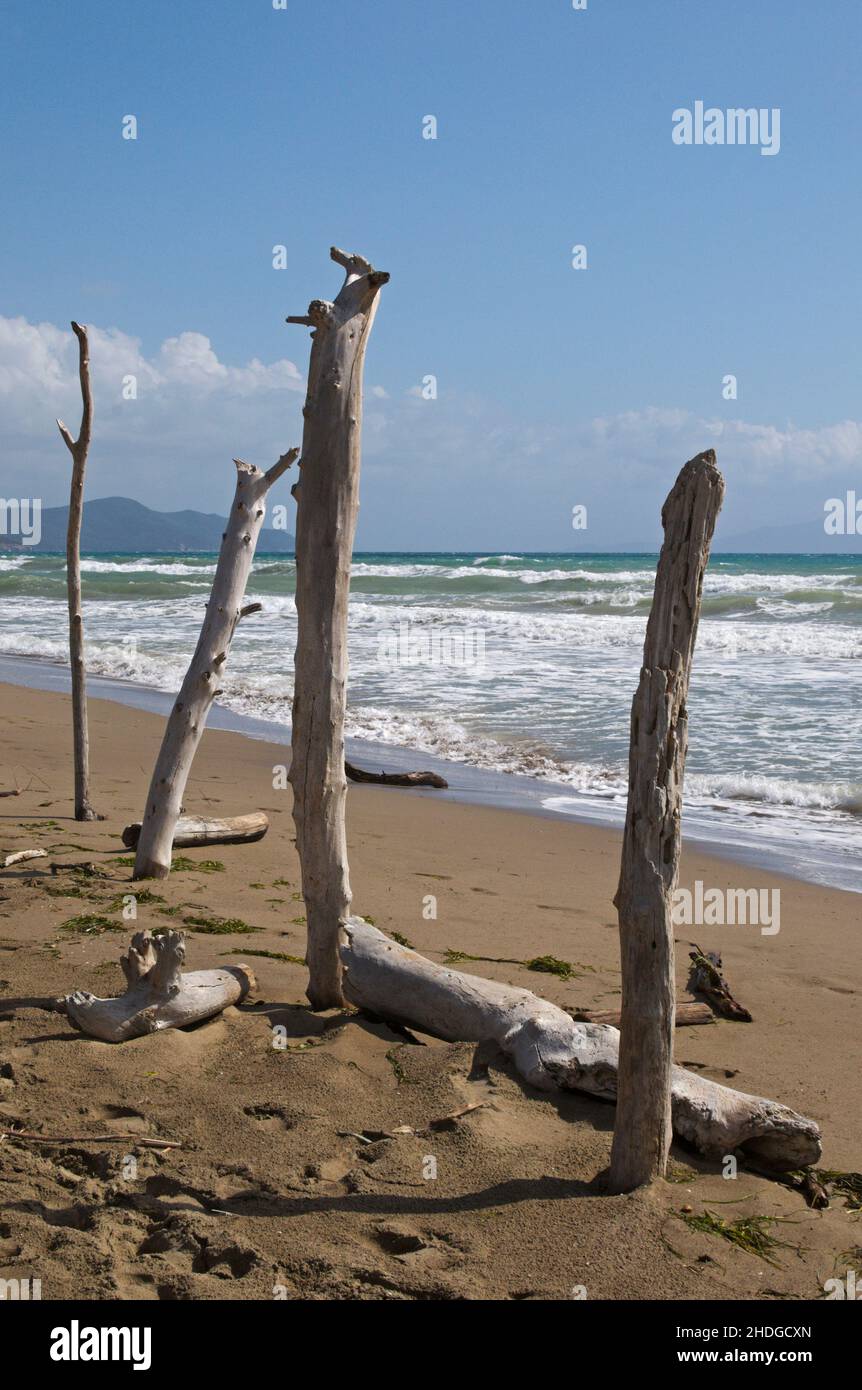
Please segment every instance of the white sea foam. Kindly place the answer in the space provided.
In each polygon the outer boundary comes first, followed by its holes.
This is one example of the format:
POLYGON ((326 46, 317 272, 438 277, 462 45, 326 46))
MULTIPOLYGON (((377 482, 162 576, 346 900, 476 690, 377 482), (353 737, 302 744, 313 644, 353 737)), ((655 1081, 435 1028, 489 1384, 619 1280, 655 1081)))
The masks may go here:
POLYGON ((157 574, 169 576, 190 575, 203 577, 212 576, 215 572, 215 562, 201 562, 196 564, 184 562, 131 557, 127 560, 117 561, 102 561, 90 558, 81 559, 81 573, 118 574, 127 575, 139 573, 157 574))
MULTIPOLYGON (((576 557, 511 556, 369 557, 356 563, 350 613, 350 682, 347 733, 361 739, 414 749, 479 768, 542 779, 558 788, 551 797, 601 816, 618 818, 625 806, 628 712, 638 676, 655 567, 626 558, 608 567, 576 557), (462 628, 483 633, 485 658, 482 668, 380 665, 381 636, 406 622, 420 635, 462 628)), ((783 573, 718 560, 708 572, 690 698, 690 752, 686 786, 686 815, 719 837, 769 834, 777 827, 803 844, 840 842, 842 853, 857 853, 862 807, 862 568, 787 564, 783 573)), ((215 562, 186 556, 84 557, 87 670, 175 693, 198 635, 215 562)), ((235 710, 287 726, 290 718, 296 626, 292 557, 258 560, 246 598, 264 610, 239 628, 224 676, 222 701, 235 710)), ((68 620, 62 557, 17 556, 0 558, 0 651, 66 662, 68 620)))

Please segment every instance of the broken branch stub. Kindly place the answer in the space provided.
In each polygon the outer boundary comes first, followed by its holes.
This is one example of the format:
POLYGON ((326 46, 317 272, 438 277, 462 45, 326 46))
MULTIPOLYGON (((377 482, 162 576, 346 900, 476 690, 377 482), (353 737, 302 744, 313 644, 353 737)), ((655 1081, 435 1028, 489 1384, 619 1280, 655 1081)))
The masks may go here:
POLYGON ((183 797, 194 757, 213 701, 220 692, 218 688, 237 625, 243 613, 243 600, 257 541, 263 524, 268 490, 297 457, 298 450, 292 449, 266 472, 241 460, 234 460, 237 472, 235 494, 223 538, 206 613, 192 660, 168 720, 150 784, 137 847, 133 878, 163 878, 169 875, 175 827, 182 810, 183 797))
MULTIPOLYGON (((612 1026, 576 1022, 563 1010, 526 990, 473 976, 434 963, 390 939, 360 918, 352 917, 347 925, 341 953, 344 967, 344 993, 349 1002, 391 1022, 451 1041, 495 1042, 510 1059, 523 1079, 540 1090, 573 1089, 613 1102, 616 1096, 620 1033, 612 1026)), ((739 1092, 674 1066, 670 1075, 672 1121, 675 1132, 709 1158, 719 1158, 738 1150, 777 1171, 795 1170, 817 1161, 821 1151, 818 1125, 777 1102, 739 1092)))
POLYGON ((614 1191, 627 1191, 664 1175, 671 1136, 671 1078, 674 1027, 675 983, 672 899, 678 876, 683 781, 687 747, 687 694, 701 606, 703 578, 725 486, 711 449, 686 462, 662 509, 664 540, 658 564, 653 601, 647 628, 639 686, 632 702, 628 799, 619 885, 615 900, 619 919, 622 984, 618 1101, 609 1180, 614 1191))
POLYGON ((297 630, 290 779, 307 923, 308 998, 315 1009, 342 1005, 339 947, 351 904, 345 823, 344 719, 347 677, 347 614, 351 557, 359 502, 363 363, 381 286, 390 279, 363 258, 331 248, 331 258, 345 269, 345 280, 335 302, 312 301, 307 314, 287 319, 313 327, 306 401, 300 479, 292 491, 297 503, 295 554, 297 630))
POLYGON ((128 987, 120 997, 100 999, 85 991, 78 991, 64 998, 65 1011, 73 1024, 83 1032, 107 1042, 120 1042, 164 1029, 184 1027, 217 1014, 229 1005, 239 1003, 255 985, 254 973, 245 965, 196 972, 180 973, 185 956, 185 937, 183 932, 167 931, 156 936, 140 931, 133 936, 127 955, 119 961, 128 987))

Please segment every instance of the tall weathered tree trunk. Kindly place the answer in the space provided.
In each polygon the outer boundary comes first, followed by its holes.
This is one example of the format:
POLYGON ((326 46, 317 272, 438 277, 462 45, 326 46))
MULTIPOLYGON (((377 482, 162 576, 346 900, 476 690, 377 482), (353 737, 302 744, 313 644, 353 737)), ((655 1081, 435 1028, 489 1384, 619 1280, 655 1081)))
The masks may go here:
POLYGON ((660 555, 638 689, 632 702, 628 802, 619 886, 615 901, 618 911, 621 948, 622 988, 617 1109, 610 1168, 610 1185, 613 1191, 627 1191, 664 1175, 671 1136, 671 1085, 675 1002, 674 946, 671 907, 678 874, 683 780, 687 748, 687 694, 701 605, 703 578, 725 486, 711 449, 685 464, 663 508, 664 541, 660 555))
POLYGON ((79 355, 79 374, 83 405, 81 424, 77 440, 73 440, 70 432, 62 421, 57 421, 59 431, 71 454, 73 462, 66 547, 70 658, 72 697, 74 775, 74 813, 76 821, 90 821, 99 818, 90 803, 89 770, 89 754, 81 588, 80 547, 85 469, 92 435, 93 401, 90 377, 87 329, 73 321, 71 327, 78 341, 79 355))
POLYGON ((308 998, 315 1009, 342 1005, 340 946, 351 903, 345 825, 344 721, 347 675, 347 613, 350 567, 357 513, 360 470, 363 360, 381 286, 390 279, 362 258, 331 248, 331 258, 344 268, 347 277, 334 303, 313 300, 306 315, 286 320, 313 326, 300 478, 292 491, 297 500, 296 549, 296 603, 298 626, 292 723, 292 757, 290 777, 307 922, 308 998))
POLYGON ((259 533, 262 527, 268 490, 298 456, 296 448, 283 455, 267 473, 238 459, 236 491, 221 546, 212 589, 198 643, 168 722, 150 785, 136 851, 133 878, 164 878, 169 874, 175 827, 181 812, 186 783, 214 699, 220 693, 217 688, 242 611, 242 603, 259 533))

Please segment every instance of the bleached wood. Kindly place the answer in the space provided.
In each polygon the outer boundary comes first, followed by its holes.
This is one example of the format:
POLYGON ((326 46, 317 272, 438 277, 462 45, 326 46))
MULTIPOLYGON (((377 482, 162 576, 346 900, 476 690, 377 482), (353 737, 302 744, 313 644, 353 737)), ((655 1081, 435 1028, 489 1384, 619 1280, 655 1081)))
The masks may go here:
POLYGON ((292 490, 297 502, 296 541, 296 604, 298 627, 295 666, 290 779, 307 922, 308 998, 316 1009, 342 1004, 339 944, 351 902, 345 827, 344 717, 347 679, 347 612, 350 566, 358 506, 361 441, 363 361, 380 289, 390 278, 363 259, 332 248, 330 257, 345 269, 345 281, 334 303, 313 300, 307 314, 287 320, 313 326, 304 426, 300 480, 292 490))
MULTIPOLYGON (((697 1002, 677 1002, 675 1009, 675 1027, 688 1026, 709 1025, 715 1023, 715 1016, 708 1004, 697 1002)), ((618 1028, 621 1020, 620 1010, 597 1011, 591 1010, 572 1011, 572 1017, 578 1022, 587 1022, 611 1024, 618 1028)))
POLYGON ((47 857, 47 851, 43 849, 30 849, 11 853, 4 858, 4 868, 10 867, 17 863, 27 861, 36 858, 47 857))
MULTIPOLYGON (((230 818, 210 818, 191 816, 181 816, 175 823, 173 838, 173 849, 220 844, 250 843, 260 840, 267 832, 269 825, 268 816, 263 812, 254 812, 230 818)), ((123 844, 129 848, 135 848, 139 842, 142 822, 134 822, 124 828, 122 835, 123 844)))
MULTIPOLYGON (((541 1090, 573 1089, 612 1101, 616 1096, 620 1033, 614 1026, 575 1022, 565 1011, 526 990, 476 977, 434 963, 400 945, 355 916, 346 925, 341 953, 344 970, 343 987, 348 1002, 393 1022, 451 1041, 495 1041, 527 1082, 541 1090)), ((777 1102, 739 1092, 674 1066, 671 1070, 672 1123, 676 1133, 712 1159, 739 1151, 776 1170, 791 1170, 816 1162, 820 1155, 820 1131, 815 1123, 777 1102)))
POLYGON ((240 1001, 256 983, 252 971, 244 965, 219 969, 182 973, 185 951, 185 933, 168 931, 156 936, 141 931, 134 935, 127 955, 120 962, 127 985, 125 993, 115 998, 102 999, 82 990, 66 996, 63 1002, 68 1017, 82 1031, 107 1042, 118 1042, 164 1029, 183 1027, 207 1018, 240 1001))
POLYGON ((90 803, 88 726, 87 717, 80 559, 80 540, 82 523, 84 479, 91 438, 94 408, 90 374, 88 336, 86 328, 73 321, 71 327, 78 341, 79 357, 79 377, 82 396, 82 418, 77 440, 73 439, 65 424, 58 419, 57 426, 73 460, 66 545, 68 610, 73 729, 74 790, 74 813, 76 821, 91 821, 99 818, 90 803))
POLYGON ((675 978, 672 896, 677 883, 680 849, 683 781, 687 747, 687 695, 701 605, 703 578, 725 486, 711 449, 686 462, 661 511, 664 530, 639 682, 631 710, 628 803, 616 904, 619 921, 622 983, 618 1099, 610 1168, 611 1190, 626 1191, 664 1176, 671 1137, 671 1074, 673 1053, 675 978))
POLYGON ((238 621, 242 615, 242 602, 266 508, 266 496, 271 486, 295 460, 299 451, 293 448, 266 472, 241 460, 234 460, 237 472, 236 489, 220 551, 209 602, 196 649, 167 724, 150 785, 137 847, 133 878, 163 878, 169 875, 175 827, 180 814, 188 776, 211 706, 219 692, 218 687, 238 621))

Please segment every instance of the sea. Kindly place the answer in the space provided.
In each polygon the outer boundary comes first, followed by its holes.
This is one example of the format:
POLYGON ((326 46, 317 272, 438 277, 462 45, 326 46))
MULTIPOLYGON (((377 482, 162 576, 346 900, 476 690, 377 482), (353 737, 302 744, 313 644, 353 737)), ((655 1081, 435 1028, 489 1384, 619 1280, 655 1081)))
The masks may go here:
MULTIPOLYGON (((657 556, 640 554, 359 553, 353 562, 349 627, 350 672, 347 729, 354 757, 365 752, 381 767, 391 749, 394 766, 443 768, 461 799, 524 807, 548 815, 619 826, 625 811, 630 704, 637 685, 657 556)), ((684 832, 689 839, 744 861, 862 893, 862 556, 718 554, 709 563, 689 698, 689 752, 685 788, 684 832)), ((88 671, 121 700, 126 689, 176 693, 197 637, 216 564, 213 554, 89 555, 82 559, 88 671)), ((288 736, 296 629, 294 561, 289 556, 257 555, 246 596, 263 610, 240 624, 221 684, 220 707, 234 715, 234 726, 288 736)), ((3 676, 67 662, 65 563, 61 556, 16 554, 0 557, 0 653, 3 676)))

